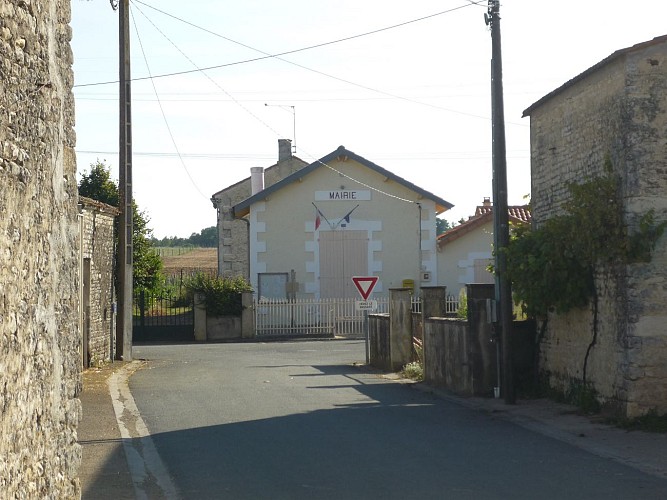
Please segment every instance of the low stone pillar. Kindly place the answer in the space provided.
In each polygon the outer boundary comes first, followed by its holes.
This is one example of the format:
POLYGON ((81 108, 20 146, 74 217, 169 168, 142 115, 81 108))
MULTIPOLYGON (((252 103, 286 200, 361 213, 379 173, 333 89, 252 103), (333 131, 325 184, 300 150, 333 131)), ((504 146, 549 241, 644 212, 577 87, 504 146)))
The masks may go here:
POLYGON ((430 287, 421 287, 420 291, 421 297, 421 305, 422 317, 423 319, 431 317, 445 317, 446 313, 446 286, 432 286, 430 287))
POLYGON ((411 288, 395 288, 389 290, 389 304, 390 326, 389 332, 390 342, 390 363, 392 371, 399 371, 405 365, 411 361, 412 347, 412 329, 411 306, 411 288))
POLYGON ((194 335, 195 341, 205 342, 207 339, 206 322, 206 314, 205 299, 203 294, 195 293, 194 298, 194 335))
POLYGON ((253 296, 253 292, 242 292, 242 304, 243 308, 241 316, 241 334, 242 338, 254 338, 256 334, 255 323, 255 316, 253 296))
POLYGON ((421 287, 420 291, 421 297, 421 310, 422 330, 423 340, 422 338, 423 362, 423 370, 426 375, 427 369, 431 370, 431 367, 426 366, 432 358, 425 355, 426 352, 431 350, 435 347, 428 345, 430 336, 426 334, 426 319, 435 317, 442 318, 446 317, 446 286, 434 286, 430 287, 421 287))

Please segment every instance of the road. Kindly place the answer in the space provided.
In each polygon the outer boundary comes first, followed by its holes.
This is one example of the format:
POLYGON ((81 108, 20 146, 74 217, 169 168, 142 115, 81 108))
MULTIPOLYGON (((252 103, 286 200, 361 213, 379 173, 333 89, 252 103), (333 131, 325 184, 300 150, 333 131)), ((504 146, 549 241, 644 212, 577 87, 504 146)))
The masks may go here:
POLYGON ((133 355, 150 361, 130 378, 130 390, 173 488, 148 491, 145 498, 174 497, 189 499, 497 499, 613 499, 666 498, 667 482, 484 413, 439 398, 406 384, 393 381, 354 365, 365 359, 364 343, 356 341, 295 342, 150 346, 135 346, 133 355))

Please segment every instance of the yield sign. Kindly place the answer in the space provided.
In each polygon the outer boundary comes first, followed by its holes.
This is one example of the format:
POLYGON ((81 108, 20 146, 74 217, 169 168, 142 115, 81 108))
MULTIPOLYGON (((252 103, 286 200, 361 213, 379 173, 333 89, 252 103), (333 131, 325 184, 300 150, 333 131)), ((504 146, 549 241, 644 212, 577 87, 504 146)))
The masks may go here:
POLYGON ((363 300, 367 300, 371 293, 378 280, 378 276, 367 276, 363 277, 359 276, 355 276, 351 278, 363 300))

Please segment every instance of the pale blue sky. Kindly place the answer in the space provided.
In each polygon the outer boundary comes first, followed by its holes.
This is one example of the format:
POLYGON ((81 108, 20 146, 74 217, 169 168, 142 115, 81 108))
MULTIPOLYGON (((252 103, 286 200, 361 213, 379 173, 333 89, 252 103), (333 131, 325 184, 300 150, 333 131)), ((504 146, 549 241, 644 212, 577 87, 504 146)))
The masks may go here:
MULTIPOLYGON (((156 237, 188 235, 215 224, 215 212, 209 200, 212 194, 248 176, 250 167, 272 165, 277 160, 277 139, 294 137, 292 105, 296 114, 296 155, 309 162, 324 156, 341 145, 456 205, 442 217, 452 221, 471 215, 484 196, 491 196, 490 35, 483 18, 487 5, 477 6, 466 0, 421 0, 417 2, 338 0, 307 1, 147 0, 130 4, 138 35, 132 25, 132 77, 139 78, 227 64, 263 56, 260 52, 235 44, 230 39, 271 55, 353 36, 454 9, 459 9, 385 31, 281 57, 287 61, 268 59, 175 76, 137 81, 133 84, 134 195, 138 205, 149 214, 156 237)), ((521 118, 522 111, 548 92, 619 49, 666 34, 667 4, 664 0, 559 1, 511 0, 501 3, 509 204, 521 204, 530 190, 529 120, 521 118)), ((118 16, 106 0, 72 0, 72 17, 75 85, 117 80, 118 16)), ((82 171, 98 158, 106 160, 116 176, 118 165, 117 84, 75 87, 78 168, 82 171)))

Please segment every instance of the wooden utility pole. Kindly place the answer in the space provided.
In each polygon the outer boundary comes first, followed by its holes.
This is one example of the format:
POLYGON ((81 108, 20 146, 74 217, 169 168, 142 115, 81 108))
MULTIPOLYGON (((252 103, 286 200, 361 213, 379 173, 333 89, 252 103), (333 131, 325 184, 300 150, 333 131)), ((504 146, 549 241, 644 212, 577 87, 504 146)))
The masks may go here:
POLYGON ((131 119, 130 39, 129 32, 129 0, 118 0, 119 12, 119 208, 121 212, 119 223, 119 239, 117 257, 118 287, 118 316, 116 336, 116 358, 128 361, 132 360, 132 313, 133 291, 133 220, 132 197, 132 144, 131 119))
POLYGON ((497 325, 500 331, 502 352, 502 383, 501 390, 506 404, 514 404, 516 400, 513 377, 512 330, 512 303, 511 284, 507 276, 507 262, 505 250, 509 244, 509 217, 508 213, 506 148, 504 118, 504 107, 502 77, 501 33, 500 28, 499 0, 489 0, 488 13, 485 17, 487 23, 490 27, 492 42, 491 78, 492 96, 492 144, 494 241, 496 276, 497 325))

